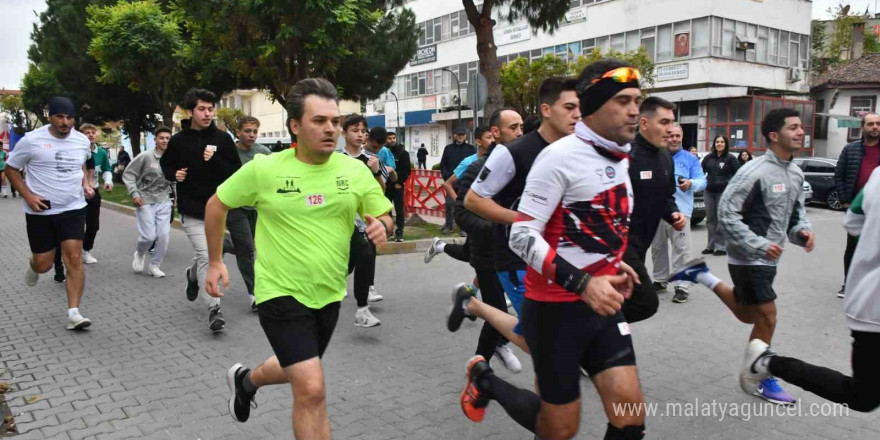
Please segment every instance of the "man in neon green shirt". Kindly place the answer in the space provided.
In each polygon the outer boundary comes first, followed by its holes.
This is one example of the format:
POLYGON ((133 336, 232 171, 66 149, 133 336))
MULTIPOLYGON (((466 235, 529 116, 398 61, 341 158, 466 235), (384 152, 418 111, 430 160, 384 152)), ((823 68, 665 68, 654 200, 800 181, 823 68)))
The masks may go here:
POLYGON ((208 242, 209 264, 205 290, 214 297, 222 296, 219 282, 228 287, 228 272, 222 261, 223 235, 227 210, 244 206, 254 206, 258 213, 256 232, 255 296, 260 322, 275 354, 252 371, 237 363, 228 370, 227 379, 231 393, 229 404, 230 414, 238 423, 247 421, 256 389, 265 385, 290 383, 294 394, 293 427, 296 439, 330 440, 330 425, 326 409, 324 378, 320 360, 336 325, 341 301, 345 295, 349 246, 356 212, 367 221, 367 237, 376 245, 384 244, 393 225, 389 215, 391 205, 368 169, 355 159, 333 152, 340 132, 341 118, 335 86, 323 79, 307 78, 293 86, 287 98, 288 128, 297 139, 298 147, 268 156, 257 156, 219 186, 206 206, 205 227, 208 242))

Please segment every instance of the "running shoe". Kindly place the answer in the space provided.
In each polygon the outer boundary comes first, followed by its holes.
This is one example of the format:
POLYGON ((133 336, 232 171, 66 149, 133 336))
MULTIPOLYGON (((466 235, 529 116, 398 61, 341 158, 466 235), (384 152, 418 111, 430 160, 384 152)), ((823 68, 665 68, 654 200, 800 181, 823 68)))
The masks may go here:
POLYGON ((39 274, 36 273, 31 267, 29 262, 25 274, 25 281, 26 285, 31 287, 35 286, 39 278, 39 274))
POLYGON ((357 309, 355 319, 355 326, 360 327, 368 328, 377 326, 381 324, 381 321, 373 315, 370 311, 369 306, 357 309))
POLYGON ((485 411, 489 401, 487 397, 480 392, 476 384, 476 379, 488 372, 492 371, 484 357, 480 355, 476 355, 468 361, 466 375, 467 381, 460 395, 460 405, 465 415, 471 420, 478 423, 482 421, 485 415, 485 411))
POLYGON ((715 256, 723 256, 727 255, 727 252, 724 250, 715 250, 713 254, 715 256))
POLYGON ((193 280, 191 277, 191 268, 187 268, 185 272, 186 286, 186 296, 189 301, 195 301, 198 296, 199 292, 199 287, 197 279, 193 280))
POLYGON ((452 227, 444 226, 445 227, 441 228, 441 234, 447 235, 447 236, 452 234, 453 230, 453 228, 452 227))
POLYGON ((521 363, 514 353, 509 343, 505 343, 505 344, 497 346, 495 350, 495 355, 500 358, 505 367, 506 368, 513 373, 518 373, 522 371, 522 367, 521 363))
POLYGON ((53 278, 55 282, 60 284, 65 282, 66 281, 66 277, 64 273, 56 273, 53 278))
POLYGON ((83 250, 81 256, 83 263, 88 264, 95 264, 99 261, 91 255, 88 251, 83 250))
POLYGON ((654 281, 652 285, 656 293, 664 293, 668 291, 668 286, 666 282, 662 282, 654 281))
POLYGON ((209 308, 209 328, 214 332, 222 330, 225 326, 225 320, 220 310, 220 305, 209 308))
POLYGON ((243 388, 242 383, 247 374, 250 370, 246 368, 240 363, 236 363, 227 371, 227 381, 230 391, 230 395, 228 407, 231 417, 238 422, 243 423, 248 420, 251 408, 257 409, 255 398, 256 391, 248 394, 243 388))
POLYGON ((837 297, 840 298, 844 298, 845 296, 845 284, 844 284, 837 293, 837 297))
POLYGON ((715 252, 714 251, 713 249, 708 249, 708 248, 701 251, 702 256, 703 255, 711 255, 715 252))
POLYGON ((162 278, 166 276, 164 272, 159 269, 159 267, 153 264, 150 264, 149 267, 147 274, 155 278, 162 278))
POLYGON ((383 300, 384 298, 382 295, 378 294, 374 286, 369 286, 368 293, 368 302, 378 302, 383 300))
POLYGON ((769 349, 769 345, 759 339, 752 339, 747 348, 742 366, 740 370, 739 377, 740 386, 745 393, 750 394, 755 394, 758 392, 761 382, 768 377, 768 374, 759 372, 755 368, 755 364, 769 349))
POLYGON ((459 329, 463 320, 467 315, 465 310, 468 299, 469 301, 473 296, 473 292, 466 283, 457 283, 452 290, 452 301, 453 303, 447 315, 447 327, 449 331, 454 332, 459 329))
POLYGON ((686 303, 688 300, 689 292, 681 287, 675 287, 674 291, 675 293, 672 299, 672 302, 677 303, 686 303))
POLYGON ((79 313, 75 313, 75 314, 71 316, 69 314, 67 329, 70 330, 81 330, 86 328, 90 326, 91 322, 89 319, 85 318, 79 313))
POLYGON ((438 244, 442 243, 441 239, 435 236, 431 244, 424 257, 425 264, 428 264, 437 254, 442 253, 437 249, 438 244))
POLYGON ((778 383, 777 378, 770 376, 761 381, 757 389, 753 394, 770 402, 783 405, 796 405, 797 399, 786 392, 778 383))
POLYGON ((701 273, 705 273, 709 272, 709 269, 705 262, 705 260, 701 258, 697 258, 687 262, 681 271, 671 276, 668 281, 670 282, 679 281, 685 281, 693 283, 697 283, 697 276, 701 273))
POLYGON ((255 296, 253 295, 249 295, 249 296, 251 303, 251 311, 254 312, 258 311, 257 305, 256 303, 255 296))
POLYGON ((144 272, 145 262, 145 255, 139 255, 135 250, 133 257, 132 268, 135 273, 140 273, 144 272))

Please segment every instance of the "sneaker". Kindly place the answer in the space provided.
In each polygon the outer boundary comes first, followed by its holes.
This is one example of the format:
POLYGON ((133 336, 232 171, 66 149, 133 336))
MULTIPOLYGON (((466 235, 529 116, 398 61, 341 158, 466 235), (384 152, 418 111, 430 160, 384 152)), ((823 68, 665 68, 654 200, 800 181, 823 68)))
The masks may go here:
POLYGON ((466 283, 459 283, 452 289, 452 300, 453 304, 447 314, 447 327, 450 332, 454 332, 459 329, 463 320, 467 315, 465 309, 467 301, 473 297, 473 292, 466 283))
POLYGON ((727 252, 724 250, 715 250, 713 254, 715 256, 723 256, 727 255, 727 252))
POLYGON ((758 390, 762 380, 766 379, 769 375, 765 373, 762 374, 755 369, 755 364, 769 349, 769 345, 759 339, 752 339, 749 344, 746 351, 744 360, 739 375, 739 379, 740 385, 743 391, 748 394, 755 394, 758 390))
POLYGON ((394 241, 397 242, 402 242, 404 241, 402 233, 395 233, 395 236, 394 241))
POLYGON ((435 236, 431 244, 424 257, 424 261, 427 265, 437 254, 442 253, 437 249, 437 245, 443 241, 439 238, 435 236))
POLYGON ((453 231, 452 227, 445 226, 441 228, 441 234, 446 235, 451 235, 453 231))
POLYGON ((384 297, 376 292, 376 290, 374 286, 369 286, 368 295, 368 302, 376 302, 381 301, 385 298, 384 297))
POLYGON ((714 250, 712 249, 708 249, 708 248, 701 251, 702 256, 703 255, 710 255, 714 254, 714 250))
POLYGON ((652 285, 656 293, 664 293, 668 291, 668 286, 666 282, 662 282, 654 281, 652 285))
POLYGON ((837 293, 837 297, 840 298, 844 298, 845 296, 845 284, 844 284, 837 293))
POLYGON ((709 269, 705 262, 701 257, 687 262, 681 271, 671 276, 668 281, 670 282, 679 281, 685 281, 693 283, 697 283, 696 279, 698 274, 709 272, 709 269))
POLYGON ((67 330, 81 330, 86 328, 91 325, 91 321, 80 314, 76 313, 68 318, 67 330))
POLYGON ((198 280, 192 280, 190 275, 191 271, 191 268, 187 268, 185 272, 186 286, 186 296, 189 301, 195 301, 199 293, 199 289, 198 280))
POLYGON ((357 309, 355 317, 355 326, 360 327, 368 328, 377 326, 381 324, 381 321, 374 316, 370 311, 369 306, 357 309))
POLYGON ((165 273, 160 270, 159 267, 153 264, 150 264, 149 267, 148 274, 153 277, 156 278, 163 278, 166 276, 165 273))
POLYGON ((461 230, 459 233, 460 238, 461 237, 465 237, 466 239, 467 235, 466 231, 461 230))
POLYGON ((65 274, 61 273, 56 273, 54 276, 54 281, 57 283, 63 283, 66 281, 66 277, 65 274))
POLYGON ((466 375, 467 381, 460 395, 460 404, 466 417, 473 421, 478 423, 482 421, 485 415, 485 409, 489 402, 488 398, 480 392, 475 382, 477 378, 486 373, 492 371, 488 364, 483 356, 478 355, 471 358, 468 362, 466 375))
POLYGON ((256 312, 258 310, 255 298, 255 296, 251 295, 249 295, 251 303, 251 310, 252 312, 256 312))
POLYGON ((677 303, 686 303, 688 300, 689 292, 679 287, 676 287, 674 290, 675 293, 673 297, 672 302, 677 303))
POLYGON ((83 250, 81 256, 83 263, 88 264, 95 264, 99 261, 91 255, 88 251, 83 250))
POLYGON ((133 257, 132 268, 135 273, 140 273, 144 272, 145 260, 145 255, 139 255, 136 250, 133 257))
POLYGON ((251 408, 257 408, 255 397, 256 391, 249 393, 245 392, 242 386, 243 381, 245 377, 250 370, 246 368, 240 363, 236 363, 227 371, 227 383, 231 393, 228 406, 231 417, 236 421, 242 423, 248 420, 251 408))
POLYGON ((225 320, 222 315, 220 311, 220 306, 215 306, 209 309, 209 327, 212 331, 216 332, 222 330, 225 326, 225 320))
POLYGON ((757 389, 753 394, 770 402, 783 405, 794 405, 797 401, 797 399, 786 392, 778 383, 777 378, 770 376, 761 381, 757 389))
POLYGON ((39 274, 34 271, 31 267, 29 262, 26 270, 25 277, 25 281, 26 285, 31 287, 35 286, 39 278, 39 274))
POLYGON ((510 371, 514 373, 518 373, 522 371, 522 367, 521 363, 514 353, 511 347, 510 347, 508 343, 497 346, 495 350, 495 355, 500 358, 505 367, 510 371))

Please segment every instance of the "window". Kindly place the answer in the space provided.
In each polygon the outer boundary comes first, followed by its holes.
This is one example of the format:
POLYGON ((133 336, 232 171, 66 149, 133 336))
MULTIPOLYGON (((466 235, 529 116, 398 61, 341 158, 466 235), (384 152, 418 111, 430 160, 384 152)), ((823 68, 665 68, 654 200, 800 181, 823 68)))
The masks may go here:
POLYGON ((789 41, 790 36, 789 32, 785 31, 780 31, 779 40, 779 65, 786 66, 788 65, 789 41))
POLYGON ((419 39, 418 43, 420 47, 426 45, 426 31, 425 24, 421 23, 417 26, 419 26, 419 39))
POLYGON ((768 34, 769 36, 768 28, 763 26, 759 26, 757 31, 758 33, 758 37, 756 45, 756 61, 760 63, 767 63, 767 56, 768 34))
POLYGON ((733 49, 735 42, 735 22, 730 20, 723 20, 722 37, 722 47, 721 56, 726 57, 733 57, 734 53, 733 49))
POLYGON ((722 56, 722 19, 718 17, 712 17, 712 56, 722 56))
POLYGON ((799 57, 800 49, 799 51, 800 42, 799 35, 795 33, 791 33, 790 49, 789 54, 789 67, 795 67, 799 66, 799 57))
POLYGON ((619 52, 625 52, 625 35, 622 33, 611 36, 611 48, 619 52))
POLYGON ((710 39, 709 20, 707 16, 706 18, 697 19, 693 20, 691 39, 691 56, 696 57, 708 56, 710 52, 710 39))
MULTIPOLYGON (((756 42, 757 38, 757 26, 749 24, 746 28, 746 37, 750 40, 748 41, 756 42)), ((748 49, 745 54, 746 61, 755 62, 756 60, 756 55, 757 43, 754 49, 748 49)))
POLYGON ((631 31, 626 33, 626 44, 625 51, 638 51, 640 44, 640 40, 639 31, 631 31))
POLYGON ((809 67, 809 35, 801 35, 800 44, 800 54, 799 59, 800 63, 800 67, 806 69, 809 67))
POLYGON ((777 54, 778 48, 778 35, 779 31, 775 29, 769 29, 768 50, 768 64, 778 64, 778 58, 777 54))
MULTIPOLYGON (((853 96, 850 102, 850 116, 858 117, 860 118, 865 114, 875 111, 876 97, 872 96, 853 96)), ((850 141, 858 140, 862 136, 860 128, 850 128, 848 131, 848 137, 850 141)))
POLYGON ((691 36, 690 32, 691 28, 689 21, 674 23, 673 36, 674 34, 673 47, 673 55, 677 58, 681 58, 690 56, 691 36))
POLYGON ((441 18, 441 36, 440 41, 444 41, 450 39, 450 15, 446 15, 441 18))
POLYGON ((658 62, 671 61, 673 52, 672 31, 671 25, 666 25, 658 27, 657 48, 657 52, 656 57, 658 62))
POLYGON ((811 160, 805 160, 803 168, 804 172, 817 173, 834 174, 836 169, 835 166, 823 161, 811 160))

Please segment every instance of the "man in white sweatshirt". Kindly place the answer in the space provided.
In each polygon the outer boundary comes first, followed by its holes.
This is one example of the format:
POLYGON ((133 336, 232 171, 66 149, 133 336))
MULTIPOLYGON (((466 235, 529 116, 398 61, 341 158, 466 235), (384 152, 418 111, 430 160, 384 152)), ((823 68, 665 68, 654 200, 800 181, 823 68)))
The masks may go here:
POLYGON ((777 355, 764 344, 760 346, 750 345, 746 361, 752 360, 749 373, 760 379, 772 375, 836 403, 844 404, 855 411, 869 412, 880 406, 880 377, 876 371, 880 357, 880 249, 876 245, 880 240, 880 168, 874 170, 863 190, 855 199, 846 215, 844 226, 851 236, 861 236, 853 258, 845 287, 845 313, 853 339, 851 359, 853 373, 851 377, 830 369, 805 363, 801 360, 777 355))

